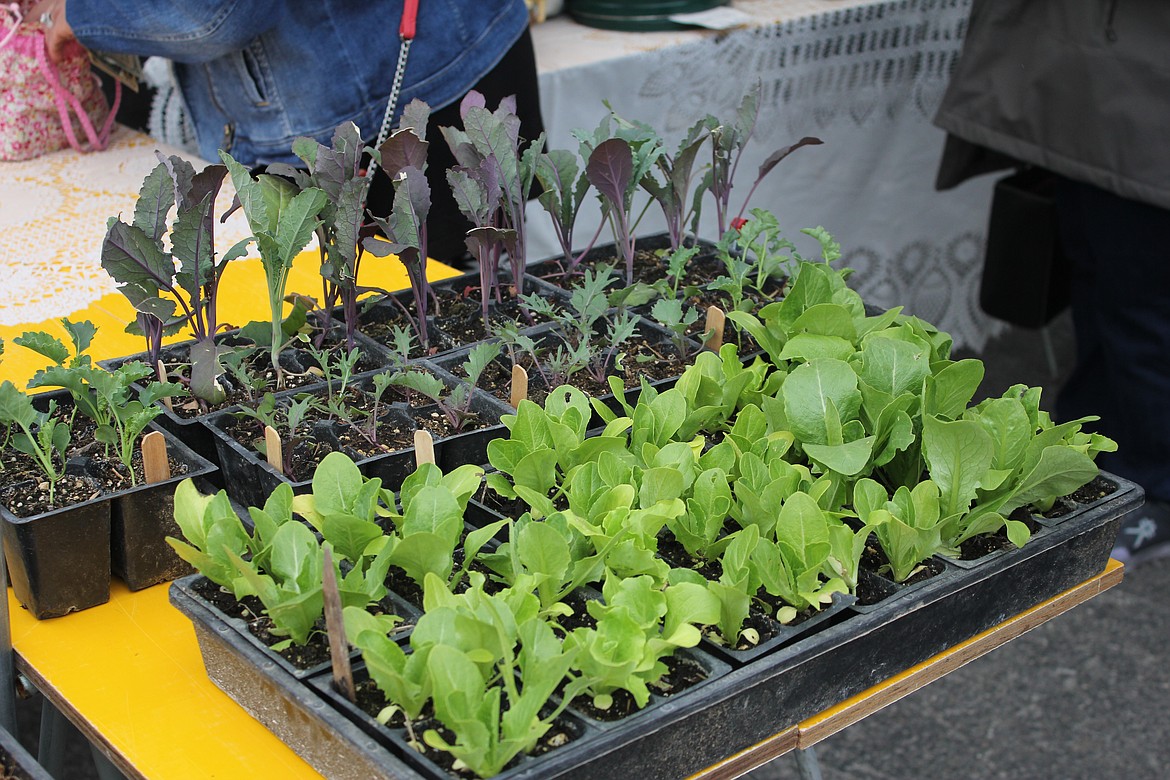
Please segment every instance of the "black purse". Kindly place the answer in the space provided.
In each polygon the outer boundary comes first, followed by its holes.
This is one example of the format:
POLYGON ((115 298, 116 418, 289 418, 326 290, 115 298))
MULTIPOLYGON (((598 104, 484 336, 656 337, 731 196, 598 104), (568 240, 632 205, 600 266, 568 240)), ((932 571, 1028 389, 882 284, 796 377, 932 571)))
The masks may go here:
POLYGON ((985 259, 980 288, 980 306, 987 314, 1020 327, 1040 328, 1046 325, 1069 305, 1070 297, 1069 267, 1059 241, 1054 200, 1058 178, 1042 168, 1027 167, 995 182, 987 234, 985 259))

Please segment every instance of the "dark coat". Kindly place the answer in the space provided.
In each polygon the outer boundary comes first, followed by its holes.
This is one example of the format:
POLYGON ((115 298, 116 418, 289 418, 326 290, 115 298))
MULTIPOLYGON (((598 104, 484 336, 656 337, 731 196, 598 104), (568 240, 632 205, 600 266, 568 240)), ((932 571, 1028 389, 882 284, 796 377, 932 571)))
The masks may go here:
POLYGON ((950 134, 936 183, 941 190, 952 187, 969 177, 1020 161, 1036 165, 1128 198, 1170 209, 1170 3, 1163 0, 975 0, 962 54, 934 122, 950 134))

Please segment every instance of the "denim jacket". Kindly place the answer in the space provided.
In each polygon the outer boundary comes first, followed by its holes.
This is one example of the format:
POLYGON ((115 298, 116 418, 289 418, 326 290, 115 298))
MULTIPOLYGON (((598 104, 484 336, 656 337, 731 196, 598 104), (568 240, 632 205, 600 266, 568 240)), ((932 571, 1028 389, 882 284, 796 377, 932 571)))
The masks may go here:
MULTIPOLYGON (((221 148, 246 165, 296 161, 289 150, 296 136, 311 136, 326 144, 337 125, 348 120, 357 123, 363 138, 372 143, 382 121, 398 61, 401 1, 369 0, 68 0, 67 19, 80 43, 94 50, 161 56, 172 60, 203 156, 216 162, 221 148)), ((420 0, 416 38, 411 47, 397 110, 417 97, 436 109, 457 100, 500 60, 522 33, 528 20, 524 0, 420 0)))

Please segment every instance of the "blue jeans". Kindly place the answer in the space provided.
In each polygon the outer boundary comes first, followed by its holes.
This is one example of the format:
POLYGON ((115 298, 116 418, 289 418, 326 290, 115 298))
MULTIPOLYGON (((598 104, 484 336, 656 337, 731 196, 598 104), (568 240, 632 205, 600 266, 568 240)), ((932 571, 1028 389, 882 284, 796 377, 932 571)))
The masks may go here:
POLYGON ((1056 199, 1060 237, 1071 267, 1072 308, 1077 350, 1075 369, 1055 403, 1058 419, 1066 420, 1088 415, 1100 415, 1100 422, 1090 426, 1117 441, 1118 453, 1105 453, 1097 460, 1102 467, 1143 486, 1150 500, 1170 501, 1170 211, 1123 198, 1096 187, 1066 179, 1062 181, 1056 199))

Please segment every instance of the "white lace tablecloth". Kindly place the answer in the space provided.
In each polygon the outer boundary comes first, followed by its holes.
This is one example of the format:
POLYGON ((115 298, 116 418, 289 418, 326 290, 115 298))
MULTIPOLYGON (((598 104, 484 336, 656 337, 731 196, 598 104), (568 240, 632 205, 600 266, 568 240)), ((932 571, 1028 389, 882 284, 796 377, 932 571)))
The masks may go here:
MULTIPOLYGON (((853 283, 868 300, 883 307, 898 305, 952 333, 956 343, 977 350, 1005 326, 982 313, 976 301, 993 177, 983 177, 944 194, 932 188, 945 134, 930 124, 962 42, 971 0, 734 0, 733 6, 753 17, 753 25, 728 32, 620 33, 581 27, 563 15, 534 28, 544 118, 550 146, 577 150, 573 128, 594 128, 606 111, 601 101, 608 100, 622 116, 651 123, 674 149, 689 126, 706 113, 730 119, 745 91, 759 79, 764 89, 758 129, 743 162, 731 205, 737 210, 761 161, 772 151, 808 135, 820 137, 825 145, 798 150, 773 170, 754 195, 752 205, 774 210, 787 234, 806 254, 815 255, 815 246, 798 235, 800 228, 823 225, 841 242, 847 264, 857 270, 853 283)), ((544 212, 534 203, 529 209, 532 259, 555 254, 558 245, 544 212)), ((585 214, 577 236, 591 237, 599 216, 585 214)), ((709 206, 700 234, 715 236, 714 208, 709 206)), ((661 229, 661 217, 649 212, 640 233, 661 229)))
MULTIPOLYGON (((117 125, 108 150, 84 155, 69 149, 24 162, 0 162, 0 256, 5 275, 0 288, 0 326, 17 326, 70 315, 116 291, 116 285, 99 264, 107 217, 120 214, 130 222, 142 179, 158 162, 154 151, 186 157, 200 170, 207 162, 117 125)), ((228 246, 251 234, 241 211, 216 228, 217 245, 228 246)), ((215 213, 225 213, 235 194, 229 179, 222 188, 215 213)))

